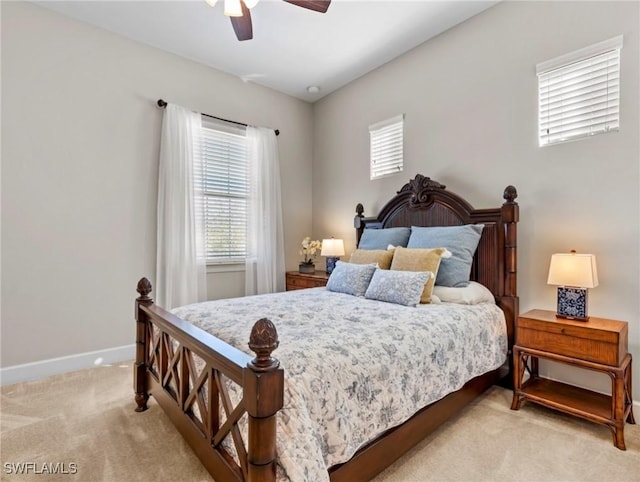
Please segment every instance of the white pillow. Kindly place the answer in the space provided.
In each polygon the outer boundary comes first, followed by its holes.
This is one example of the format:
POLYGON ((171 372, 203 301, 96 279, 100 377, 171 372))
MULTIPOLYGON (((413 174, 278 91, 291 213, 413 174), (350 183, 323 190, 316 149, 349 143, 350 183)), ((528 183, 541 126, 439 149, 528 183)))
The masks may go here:
POLYGON ((495 299, 492 293, 483 285, 474 281, 470 281, 469 285, 465 287, 450 287, 435 285, 432 293, 442 302, 456 303, 470 305, 487 302, 490 303, 495 303, 495 299))

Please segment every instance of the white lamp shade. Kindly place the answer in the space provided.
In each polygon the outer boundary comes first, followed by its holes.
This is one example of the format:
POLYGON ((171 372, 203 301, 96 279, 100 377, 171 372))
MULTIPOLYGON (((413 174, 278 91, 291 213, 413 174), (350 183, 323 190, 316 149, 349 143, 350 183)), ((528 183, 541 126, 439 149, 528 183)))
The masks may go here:
POLYGON ((595 255, 589 254, 579 254, 574 252, 572 253, 562 253, 552 254, 547 283, 551 285, 565 286, 585 288, 593 288, 598 286, 598 280, 595 255))
POLYGON ((345 253, 343 239, 338 239, 333 238, 329 239, 323 239, 322 244, 321 255, 329 257, 339 257, 344 255, 345 253))
POLYGON ((243 15, 240 0, 225 0, 224 9, 224 15, 229 16, 235 17, 239 17, 243 15))

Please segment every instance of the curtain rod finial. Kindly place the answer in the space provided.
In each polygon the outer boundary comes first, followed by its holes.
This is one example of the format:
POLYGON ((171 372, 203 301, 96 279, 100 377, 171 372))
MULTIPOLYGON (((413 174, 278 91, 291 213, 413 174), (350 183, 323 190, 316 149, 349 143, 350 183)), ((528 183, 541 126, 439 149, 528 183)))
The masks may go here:
POLYGON ((160 108, 165 108, 167 106, 167 102, 162 99, 158 99, 157 104, 160 108))

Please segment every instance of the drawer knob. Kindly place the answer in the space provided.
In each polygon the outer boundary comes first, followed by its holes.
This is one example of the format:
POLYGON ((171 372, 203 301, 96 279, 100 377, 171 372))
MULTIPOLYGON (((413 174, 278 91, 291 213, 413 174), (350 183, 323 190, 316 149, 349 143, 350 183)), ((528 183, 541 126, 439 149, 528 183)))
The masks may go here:
POLYGON ((562 333, 566 332, 565 331, 565 328, 561 328, 560 331, 562 333))

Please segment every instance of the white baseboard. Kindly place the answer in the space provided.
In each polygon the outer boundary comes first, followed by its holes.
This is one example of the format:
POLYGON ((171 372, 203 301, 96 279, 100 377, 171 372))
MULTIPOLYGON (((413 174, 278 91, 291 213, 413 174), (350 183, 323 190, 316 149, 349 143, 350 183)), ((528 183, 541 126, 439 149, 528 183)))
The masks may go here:
POLYGON ((30 363, 0 368, 0 384, 1 386, 40 379, 49 376, 89 368, 100 365, 108 364, 135 359, 135 344, 123 346, 51 359, 30 363))

